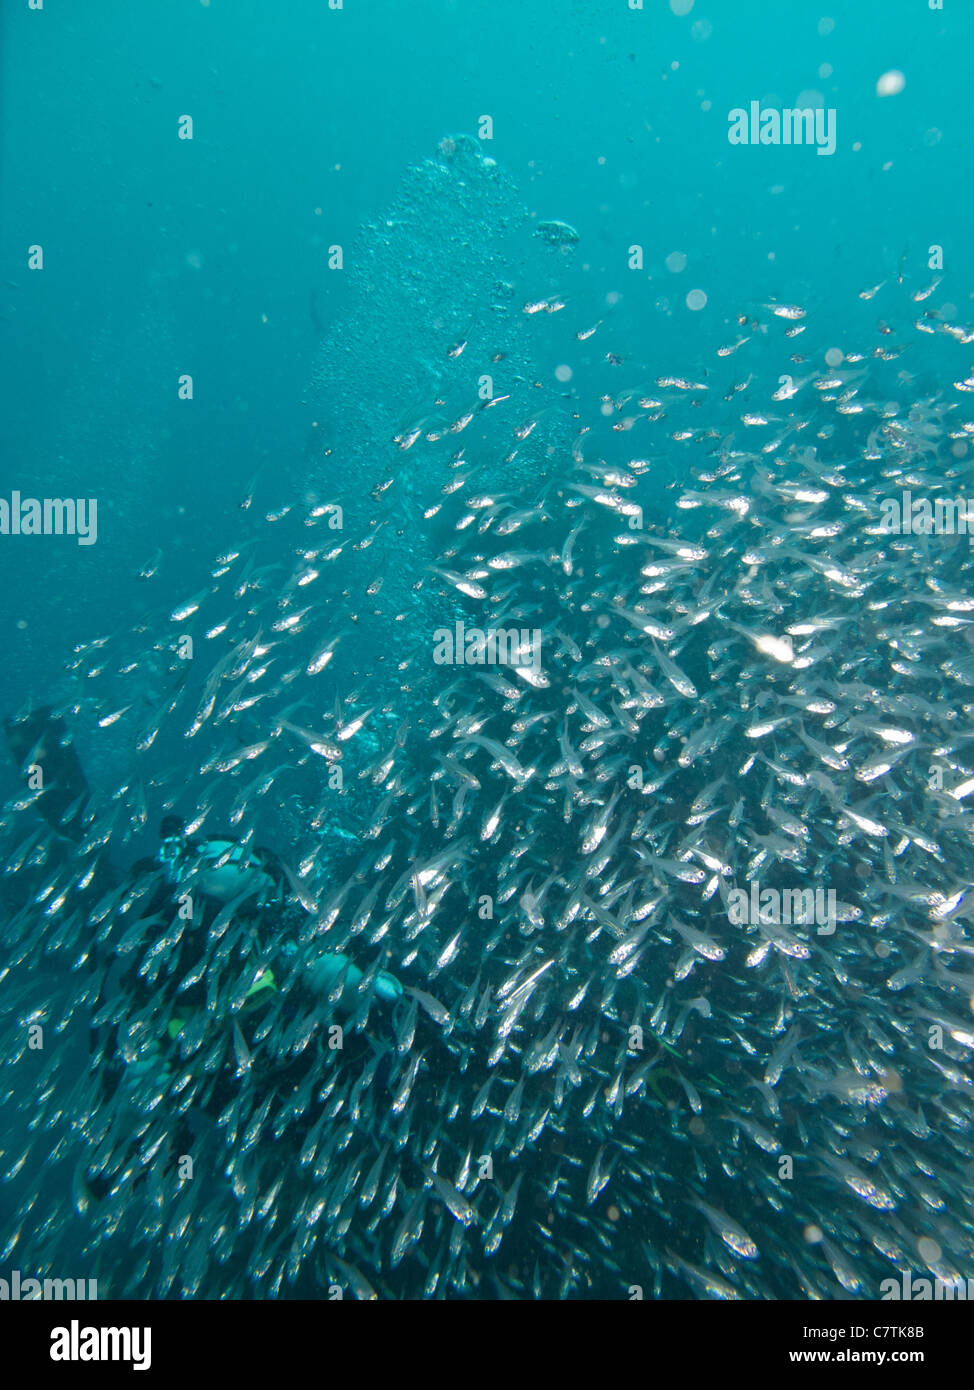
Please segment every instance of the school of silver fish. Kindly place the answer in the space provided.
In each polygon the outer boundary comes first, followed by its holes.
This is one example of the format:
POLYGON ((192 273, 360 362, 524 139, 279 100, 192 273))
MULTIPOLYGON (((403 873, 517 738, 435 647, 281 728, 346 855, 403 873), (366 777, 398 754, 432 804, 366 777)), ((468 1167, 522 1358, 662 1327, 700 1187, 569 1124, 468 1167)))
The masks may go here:
MULTIPOLYGON (((537 410, 530 379, 447 411, 435 393, 397 433, 373 477, 336 481, 328 498, 254 517, 251 540, 214 560, 211 581, 175 609, 151 609, 133 628, 78 643, 60 705, 98 789, 75 844, 42 823, 27 790, 4 807, 0 1185, 0 1265, 99 1276, 108 1297, 324 1297, 335 1286, 352 1298, 870 1298, 896 1273, 966 1276, 972 1265, 974 910, 972 559, 967 535, 887 534, 879 524, 884 497, 961 495, 974 432, 966 328, 894 276, 875 295, 873 335, 831 368, 812 305, 741 306, 736 335, 687 367, 537 410), (288 910, 300 951, 346 952, 364 972, 345 1033, 387 1038, 393 1059, 346 1062, 320 1012, 288 1009, 286 989, 264 1013, 237 1021, 247 923, 231 913, 204 968, 211 1011, 148 1093, 103 1095, 85 1032, 93 1015, 130 1037, 128 1063, 160 1046, 173 1005, 174 923, 143 918, 138 877, 90 901, 99 863, 124 860, 174 807, 192 834, 229 833, 243 845, 272 843, 288 868, 288 910), (810 924, 730 923, 728 894, 750 884, 835 891, 834 932, 810 924), (538 664, 434 664, 434 630, 457 624, 541 634, 538 664), (229 1067, 236 1096, 201 1134, 192 1179, 174 1172, 168 1137, 229 1067), (919 397, 909 372, 931 337, 958 356, 957 381, 919 397), (139 961, 158 999, 149 1010, 105 989, 119 955, 139 961), (304 1059, 305 1080, 287 1092, 260 1083, 263 1057, 304 1059), (464 434, 486 416, 507 464, 464 434), (392 1008, 375 995, 380 967, 406 989, 392 1008), (43 1049, 28 1046, 29 1024, 44 1026, 43 1049)), ((571 322, 571 302, 543 288, 504 302, 519 331, 566 322, 568 342, 625 357, 608 323, 571 322)), ((443 316, 441 359, 477 380, 461 317, 443 316)), ((546 255, 578 254, 564 223, 544 224, 536 241, 546 255)))

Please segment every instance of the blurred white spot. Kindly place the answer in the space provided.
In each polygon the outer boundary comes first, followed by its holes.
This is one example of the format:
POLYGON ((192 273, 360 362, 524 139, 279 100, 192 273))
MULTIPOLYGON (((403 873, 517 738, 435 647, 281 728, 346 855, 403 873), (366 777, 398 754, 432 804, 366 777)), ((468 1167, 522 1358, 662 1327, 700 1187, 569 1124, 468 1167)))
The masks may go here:
POLYGON ((669 0, 671 10, 675 16, 687 16, 691 11, 694 4, 694 0, 669 0))
POLYGON ((827 365, 834 368, 840 365, 844 359, 844 355, 841 349, 835 348, 829 348, 825 354, 825 360, 827 365))
POLYGON ((804 1228, 803 1235, 807 1243, 812 1244, 820 1243, 824 1239, 822 1229, 815 1225, 809 1225, 804 1228))
POLYGON ((672 252, 665 258, 665 263, 668 270, 673 273, 680 273, 685 269, 687 262, 687 258, 685 254, 681 252, 672 252))
POLYGON ((612 415, 615 408, 611 401, 603 401, 600 407, 600 412, 602 415, 607 417, 612 415))
POLYGON ((814 109, 820 108, 825 106, 825 101, 824 97, 819 91, 808 89, 800 92, 794 105, 799 109, 813 108, 814 109))
POLYGON ((918 1253, 924 1262, 930 1265, 940 1260, 942 1256, 942 1250, 938 1243, 933 1238, 924 1236, 919 1239, 917 1245, 918 1253))
POLYGON ((691 29, 691 37, 698 42, 704 42, 712 35, 713 29, 712 23, 706 19, 700 19, 694 23, 691 29))
POLYGON ((928 147, 932 147, 939 143, 942 138, 942 132, 936 128, 931 128, 925 132, 922 138, 924 146, 928 147))
POLYGON ((832 76, 833 70, 832 64, 824 63, 819 67, 817 75, 820 79, 825 80, 832 76))
POLYGON ((890 70, 882 75, 878 80, 876 86, 877 94, 882 97, 895 95, 901 92, 905 86, 905 76, 900 70, 890 70))
POLYGON ((686 298, 686 303, 688 308, 693 311, 703 310, 707 303, 707 295, 702 289, 696 289, 689 292, 686 298))
POLYGON ((561 382, 567 382, 571 380, 573 374, 572 369, 568 364, 561 364, 555 370, 556 379, 561 382))
POLYGON ((820 37, 825 37, 833 32, 835 25, 834 20, 828 17, 824 17, 819 20, 817 27, 817 31, 820 37))

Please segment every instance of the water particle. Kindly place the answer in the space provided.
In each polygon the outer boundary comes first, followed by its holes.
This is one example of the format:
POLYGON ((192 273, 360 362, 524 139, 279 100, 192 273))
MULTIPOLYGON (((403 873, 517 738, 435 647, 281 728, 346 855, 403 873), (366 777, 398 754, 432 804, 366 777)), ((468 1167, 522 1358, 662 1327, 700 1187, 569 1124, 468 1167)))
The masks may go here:
POLYGON ((882 75, 878 80, 876 86, 876 91, 879 96, 883 97, 895 95, 901 92, 905 86, 905 75, 899 70, 890 70, 882 75))
POLYGON ((932 1265, 940 1260, 943 1252, 937 1241, 930 1237, 924 1236, 917 1241, 917 1250, 920 1257, 927 1265, 932 1265))

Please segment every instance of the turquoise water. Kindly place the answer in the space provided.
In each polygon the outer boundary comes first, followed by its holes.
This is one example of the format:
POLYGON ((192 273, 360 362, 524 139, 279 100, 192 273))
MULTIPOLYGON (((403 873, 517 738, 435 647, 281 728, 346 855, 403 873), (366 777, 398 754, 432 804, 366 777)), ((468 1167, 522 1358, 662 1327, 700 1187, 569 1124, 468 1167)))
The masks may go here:
MULTIPOLYGON (((54 707, 70 731, 93 798, 76 835, 23 793, 26 763, 3 759, 6 943, 14 977, 8 1051, 9 1168, 0 1184, 0 1244, 32 1210, 16 1259, 55 1274, 72 1261, 98 1271, 108 1296, 320 1296, 363 1278, 384 1297, 875 1297, 885 1274, 967 1275, 970 1260, 965 898, 971 829, 951 788, 964 784, 969 652, 965 545, 877 534, 879 498, 964 493, 969 462, 971 252, 961 172, 971 107, 961 56, 972 16, 952 1, 880 6, 432 0, 7 5, 3 41, 1 334, 5 345, 2 497, 96 499, 97 538, 11 534, 0 524, 0 708, 54 707), (428 998, 355 1029, 359 1050, 342 1071, 325 1052, 261 1091, 262 1043, 278 1063, 301 1031, 294 1017, 276 1017, 252 1050, 238 1122, 194 1138, 202 1164, 221 1142, 239 1165, 238 1188, 180 1189, 171 1233, 146 1196, 172 1181, 151 1142, 174 1141, 180 1093, 145 1109, 140 1150, 101 1165, 105 1196, 89 1163, 120 1114, 121 1041, 101 1039, 90 1090, 79 1085, 89 1020, 129 988, 114 966, 159 937, 154 916, 121 950, 164 813, 182 816, 188 832, 243 837, 286 864, 278 916, 242 911, 226 941, 251 931, 373 962, 428 998), (853 913, 804 952, 729 936, 720 903, 731 881, 826 884, 853 913), (434 631, 486 618, 540 633, 543 683, 435 663, 434 631), (736 111, 827 111, 835 144, 731 143, 736 111), (266 1096, 313 1082, 318 1099, 283 1127, 290 1149, 282 1197, 272 1191, 278 1152, 265 1132, 238 1146, 266 1096), (63 1151, 45 1177, 28 1158, 31 1099, 48 1064, 65 1129, 63 1151), (72 1056, 23 1054, 24 1018, 61 1012, 72 1056), (903 725, 903 759, 870 763, 877 720, 903 725), (939 1177, 916 1154, 950 1131, 939 1177), (803 624, 794 651, 776 657, 765 641, 803 624), (946 1027, 946 1056, 924 1052, 926 1030, 946 1027), (373 1073, 362 1036, 396 1053, 373 1073), (474 1181, 463 1165, 486 1154, 497 1175, 474 1181), (293 1161, 314 1130, 320 1166, 293 1161), (358 1199, 384 1152, 372 1203, 358 1199)), ((148 1009, 160 1037, 173 1007, 167 989, 190 966, 177 941, 156 954, 166 962, 148 1009)), ((229 1030, 210 1072, 247 1073, 229 1030)))
MULTIPOLYGON (((85 555, 4 550, 4 642, 5 704, 52 675, 110 593, 132 615, 142 597, 129 579, 155 550, 159 527, 172 539, 159 578, 174 600, 198 587, 208 564, 195 541, 216 516, 232 541, 238 500, 262 468, 270 507, 285 495, 269 479, 323 485, 303 451, 311 421, 303 405, 320 336, 349 306, 348 277, 327 270, 327 246, 352 243, 360 224, 387 208, 406 167, 427 158, 446 134, 476 131, 480 115, 494 117, 493 154, 538 218, 560 217, 581 232, 580 250, 560 288, 599 307, 606 292, 624 293, 622 347, 658 375, 679 361, 709 361, 721 325, 748 301, 814 302, 840 334, 850 328, 856 293, 904 266, 921 276, 930 244, 944 246, 953 302, 966 304, 972 262, 958 165, 966 137, 967 77, 955 56, 970 35, 971 16, 957 3, 938 13, 910 0, 884 5, 881 24, 866 5, 697 5, 682 19, 660 2, 633 13, 626 4, 356 3, 339 12, 299 1, 280 13, 256 2, 130 6, 98 2, 80 12, 62 5, 5 7, 3 100, 4 324, 7 394, 3 454, 25 493, 102 495, 113 522, 85 555), (782 107, 813 90, 838 111, 838 149, 830 159, 805 151, 729 147, 727 112, 754 99, 782 107), (201 376, 195 409, 182 410, 173 382, 185 370, 201 376), (900 96, 876 99, 876 80, 893 68, 909 78, 900 96), (27 247, 42 241, 47 251, 43 274, 26 273, 27 247), (46 572, 68 604, 52 630, 46 572), (700 286, 709 296, 703 315, 684 312, 685 293, 700 286), (635 241, 645 246, 645 272, 628 272, 626 250, 635 241), (193 142, 177 141, 177 120, 190 112, 197 126, 193 142), (672 251, 689 258, 679 276, 664 267, 672 251)), ((424 324, 401 325, 422 347, 424 324)), ((939 371, 933 344, 924 369, 939 371)))

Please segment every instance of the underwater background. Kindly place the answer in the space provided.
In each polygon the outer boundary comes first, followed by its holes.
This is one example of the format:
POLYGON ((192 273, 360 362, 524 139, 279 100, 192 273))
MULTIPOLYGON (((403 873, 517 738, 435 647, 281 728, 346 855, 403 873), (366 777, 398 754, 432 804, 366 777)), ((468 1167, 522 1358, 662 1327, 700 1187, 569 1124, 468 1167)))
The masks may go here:
POLYGON ((7 1, 2 10, 0 321, 5 380, 0 497, 97 499, 97 539, 0 533, 0 713, 16 727, 41 707, 68 730, 86 783, 85 806, 56 824, 31 786, 23 740, 0 763, 4 975, 0 1270, 99 1279, 100 1297, 451 1297, 878 1298, 885 1277, 968 1278, 971 1270, 970 816, 970 555, 966 536, 881 532, 882 499, 964 495, 969 473, 972 251, 961 187, 974 110, 964 61, 974 24, 965 4, 549 0, 143 0, 7 1), (243 906, 220 930, 206 904, 205 1033, 190 1047, 167 1032, 189 945, 157 911, 159 824, 167 813, 201 834, 261 847, 281 862, 278 916, 243 906), (835 934, 730 923, 726 892, 754 880, 837 893, 835 934), (541 637, 540 677, 433 661, 434 633, 487 619, 541 637), (834 111, 836 149, 729 142, 729 113, 752 104, 834 111), (366 972, 326 999, 355 1040, 344 1063, 291 979, 321 950, 366 972), (281 998, 265 1021, 242 1022, 241 969, 273 960, 281 998), (199 1107, 193 1179, 174 1174, 176 1119, 199 1107), (154 1092, 128 1093, 124 1067, 174 1045, 154 1092), (383 971, 408 991, 383 1002, 383 971))

